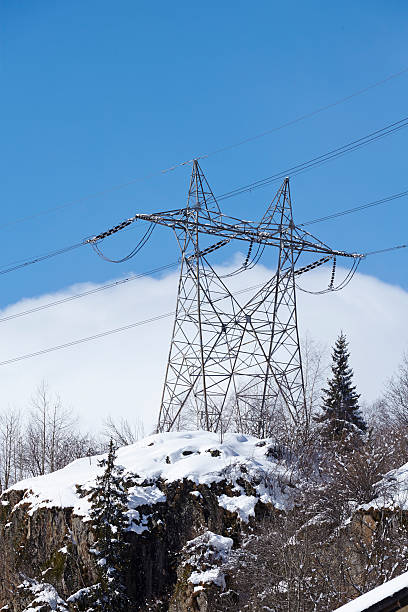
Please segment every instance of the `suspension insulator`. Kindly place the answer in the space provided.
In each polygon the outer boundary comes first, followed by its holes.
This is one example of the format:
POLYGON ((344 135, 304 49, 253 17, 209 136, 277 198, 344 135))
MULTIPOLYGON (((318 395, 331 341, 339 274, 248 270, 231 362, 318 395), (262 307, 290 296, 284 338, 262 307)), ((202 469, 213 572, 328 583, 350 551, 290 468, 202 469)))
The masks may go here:
POLYGON ((333 259, 333 263, 331 277, 329 287, 330 290, 333 290, 335 277, 336 269, 336 256, 334 256, 333 259))
POLYGON ((230 242, 230 239, 224 239, 212 245, 201 251, 198 251, 192 255, 186 258, 189 261, 197 257, 205 256, 205 255, 209 254, 218 249, 224 246, 230 242))
POLYGON ((115 226, 104 232, 87 240, 86 239, 86 243, 95 243, 101 240, 114 234, 130 225, 130 224, 134 222, 134 221, 133 217, 132 219, 128 219, 115 226))
POLYGON ((251 240, 248 251, 247 255, 243 264, 243 266, 245 269, 248 265, 248 264, 251 254, 253 246, 253 241, 251 240))
POLYGON ((320 266, 329 261, 331 257, 326 256, 307 265, 294 271, 294 274, 297 276, 314 269, 320 266))

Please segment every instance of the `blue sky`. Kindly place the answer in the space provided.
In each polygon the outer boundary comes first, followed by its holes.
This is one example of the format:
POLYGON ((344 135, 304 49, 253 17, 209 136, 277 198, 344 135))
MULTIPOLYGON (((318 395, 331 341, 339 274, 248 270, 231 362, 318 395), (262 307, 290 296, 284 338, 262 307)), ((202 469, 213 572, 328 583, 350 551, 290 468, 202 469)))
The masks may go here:
MULTIPOLYGON (((178 208, 185 204, 190 169, 187 165, 163 174, 162 169, 279 126, 408 68, 407 4, 401 0, 362 2, 175 2, 95 1, 0 1, 0 95, 1 163, 0 271, 9 263, 73 244, 136 213, 178 208), (72 202, 50 214, 42 212, 72 202), (111 188, 129 182, 125 188, 111 188)), ((23 406, 42 377, 93 424, 109 413, 133 418, 137 414, 152 426, 157 410, 171 329, 171 318, 150 326, 1 368, 3 406, 23 406)), ((351 285, 343 292, 317 297, 299 296, 301 334, 308 333, 330 348, 340 328, 348 332, 358 388, 369 401, 380 393, 385 380, 394 372, 408 343, 405 320, 408 300, 407 249, 366 259, 351 285)), ((407 116, 408 73, 319 114, 244 145, 204 158, 201 163, 215 194, 221 194, 331 150, 407 116)), ((1 361, 151 317, 173 309, 177 280, 175 274, 158 281, 147 279, 2 324, 1 361)), ((295 220, 301 222, 375 200, 408 189, 406 144, 408 128, 369 146, 293 178, 291 186, 295 220)), ((145 250, 124 265, 107 264, 86 247, 1 277, 0 307, 8 315, 77 292, 77 283, 98 283, 171 263, 179 256, 173 235, 165 229, 157 230, 145 250)), ((407 197, 378 208, 311 226, 311 231, 334 248, 363 252, 407 242, 407 197)), ((253 220, 261 216, 279 185, 275 184, 221 203, 225 213, 253 220)), ((103 243, 104 251, 118 257, 131 250, 141 231, 137 226, 103 243)), ((256 275, 270 274, 274 259, 268 253, 256 275)), ((319 269, 312 281, 327 287, 330 271, 319 269)), ((239 276, 240 287, 252 283, 239 276)), ((225 262, 217 251, 218 264, 225 262)))
MULTIPOLYGON (((38 2, 1 0, 0 59, 2 94, 0 99, 2 219, 0 223, 0 257, 3 265, 73 243, 139 211, 151 212, 184 205, 190 167, 162 175, 163 168, 271 128, 356 91, 408 66, 406 27, 408 8, 405 2, 268 2, 146 3, 123 0, 114 3, 105 1, 38 2), (72 200, 77 204, 22 222, 15 221, 72 200), (87 200, 86 196, 146 175, 151 177, 87 200)), ((201 162, 215 193, 222 193, 339 146, 407 115, 408 73, 312 118, 235 149, 209 157, 201 162)), ((300 222, 408 189, 406 144, 408 129, 293 179, 291 186, 296 220, 300 222)), ((1 306, 8 305, 21 298, 55 291, 76 282, 105 280, 121 274, 147 270, 177 258, 176 246, 170 232, 160 229, 140 256, 121 266, 108 265, 86 248, 2 277, 1 306)), ((309 229, 334 247, 364 251, 407 242, 407 198, 383 207, 313 226, 309 229)), ((368 259, 360 270, 408 289, 406 270, 408 252, 401 251, 368 259)), ((244 217, 260 217, 278 184, 223 202, 224 212, 244 217)), ((117 237, 104 247, 111 255, 121 255, 131 248, 138 230, 117 237)))

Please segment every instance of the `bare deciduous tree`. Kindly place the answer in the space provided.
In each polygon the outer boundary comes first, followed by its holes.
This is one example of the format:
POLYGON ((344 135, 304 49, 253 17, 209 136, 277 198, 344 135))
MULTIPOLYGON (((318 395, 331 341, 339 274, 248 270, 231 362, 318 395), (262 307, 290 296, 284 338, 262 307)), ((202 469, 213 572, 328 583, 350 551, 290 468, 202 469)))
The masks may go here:
POLYGON ((19 412, 15 410, 8 410, 0 414, 0 491, 7 488, 14 480, 18 472, 18 462, 19 446, 21 442, 21 417, 19 412))
POLYGON ((405 354, 399 367, 397 374, 390 379, 387 385, 384 398, 389 410, 390 415, 398 422, 408 428, 408 354, 405 354))
POLYGON ((145 435, 143 421, 139 418, 136 419, 132 425, 127 419, 123 418, 116 421, 110 416, 104 421, 104 427, 103 434, 108 440, 112 439, 116 446, 126 446, 134 443, 145 435))
POLYGON ((32 408, 26 430, 26 457, 28 469, 33 476, 40 475, 54 471, 59 468, 64 461, 63 457, 66 439, 71 439, 75 430, 76 420, 71 411, 64 407, 59 396, 51 392, 47 384, 44 380, 37 389, 32 399, 32 408))
POLYGON ((310 432, 312 425, 312 418, 320 406, 322 394, 322 388, 325 382, 326 373, 329 369, 327 349, 313 340, 307 335, 302 342, 302 357, 306 402, 304 418, 305 425, 310 432))

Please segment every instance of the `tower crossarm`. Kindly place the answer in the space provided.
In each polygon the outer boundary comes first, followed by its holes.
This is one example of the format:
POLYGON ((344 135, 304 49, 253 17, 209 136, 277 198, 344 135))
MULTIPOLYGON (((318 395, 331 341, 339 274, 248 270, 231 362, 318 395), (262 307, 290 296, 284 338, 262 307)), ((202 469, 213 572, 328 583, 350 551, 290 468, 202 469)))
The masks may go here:
POLYGON ((262 224, 227 216, 223 214, 212 217, 200 214, 200 210, 192 207, 148 214, 139 213, 115 226, 85 241, 94 244, 122 230, 137 221, 145 221, 155 225, 165 226, 177 231, 210 235, 232 240, 238 240, 268 246, 278 247, 283 244, 297 252, 305 252, 358 259, 364 258, 363 254, 331 249, 330 247, 296 225, 288 228, 275 223, 262 224))
MULTIPOLYGON (((149 214, 136 214, 133 220, 142 220, 179 230, 216 236, 222 238, 233 239, 265 245, 279 247, 282 239, 282 227, 277 224, 272 224, 266 229, 260 230, 256 223, 222 215, 220 221, 215 219, 212 223, 201 219, 194 209, 183 209, 172 211, 149 214)), ((311 240, 311 235, 302 236, 303 232, 294 226, 292 233, 287 232, 287 239, 285 243, 296 251, 300 251, 341 257, 362 258, 362 254, 332 249, 320 241, 311 240)))

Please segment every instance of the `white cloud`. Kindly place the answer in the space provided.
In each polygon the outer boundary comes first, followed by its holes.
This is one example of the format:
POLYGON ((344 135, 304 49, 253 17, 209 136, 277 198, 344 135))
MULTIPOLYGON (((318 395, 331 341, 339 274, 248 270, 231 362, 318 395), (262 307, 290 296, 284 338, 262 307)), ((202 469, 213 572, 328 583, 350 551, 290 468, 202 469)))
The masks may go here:
MULTIPOLYGON (((172 326, 172 317, 71 348, 0 367, 2 406, 28 407, 31 394, 42 379, 46 379, 63 400, 80 414, 84 425, 90 428, 99 428, 105 415, 123 416, 131 420, 136 416, 144 418, 147 430, 152 429, 157 418, 172 326)), ((299 326, 301 335, 307 334, 330 348, 340 330, 344 330, 349 338, 352 362, 359 390, 368 401, 380 394, 384 380, 394 372, 403 353, 408 347, 408 330, 405 322, 408 309, 408 292, 363 274, 357 274, 350 285, 343 291, 320 296, 298 293, 299 326)), ((161 279, 142 278, 106 291, 28 316, 0 323, 1 333, 0 361, 91 335, 174 310, 178 275, 173 273, 161 279)), ((1 311, 2 317, 95 287, 91 284, 70 287, 64 292, 21 301, 1 311)), ((261 282, 272 273, 264 267, 259 267, 232 279, 234 288, 241 288, 261 282)), ((327 269, 319 269, 298 280, 303 284, 319 288, 327 286, 329 274, 327 269)))

